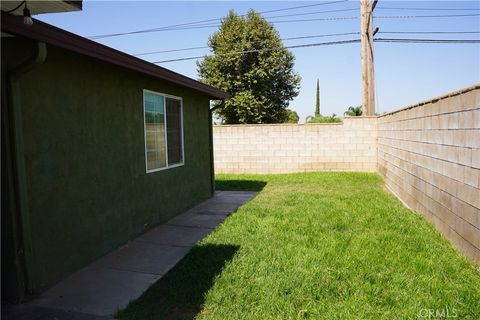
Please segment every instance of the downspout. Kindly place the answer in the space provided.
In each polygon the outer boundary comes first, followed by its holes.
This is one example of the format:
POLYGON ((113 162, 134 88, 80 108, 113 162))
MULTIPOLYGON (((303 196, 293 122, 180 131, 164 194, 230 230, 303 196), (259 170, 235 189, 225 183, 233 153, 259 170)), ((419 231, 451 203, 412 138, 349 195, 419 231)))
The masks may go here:
POLYGON ((215 192, 215 179, 214 160, 214 156, 213 135, 213 123, 212 119, 215 108, 210 108, 209 111, 208 115, 209 119, 209 133, 210 155, 211 175, 211 194, 213 195, 215 192))
MULTIPOLYGON (((9 71, 7 75, 8 87, 8 96, 11 121, 11 135, 13 142, 13 155, 14 172, 16 214, 20 217, 11 217, 16 221, 20 221, 20 226, 17 231, 18 237, 16 240, 18 247, 16 250, 16 265, 25 280, 22 289, 26 288, 27 293, 32 293, 34 289, 34 281, 35 257, 32 244, 28 203, 25 157, 22 117, 21 90, 19 82, 23 75, 45 62, 47 55, 47 48, 45 43, 41 42, 37 42, 35 55, 18 66, 9 71)), ((26 293, 22 291, 21 295, 26 293)))

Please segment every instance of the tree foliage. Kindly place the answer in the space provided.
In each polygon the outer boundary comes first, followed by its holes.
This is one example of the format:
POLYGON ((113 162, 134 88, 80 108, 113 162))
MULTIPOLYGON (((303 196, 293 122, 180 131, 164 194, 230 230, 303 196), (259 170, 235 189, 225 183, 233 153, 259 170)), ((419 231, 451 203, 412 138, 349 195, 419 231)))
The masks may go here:
POLYGON ((348 111, 345 111, 344 115, 351 116, 361 116, 363 114, 363 110, 362 106, 357 106, 355 107, 351 106, 346 110, 348 111))
POLYGON ((299 119, 297 112, 287 108, 286 110, 285 108, 286 114, 287 112, 287 117, 285 121, 287 123, 298 123, 299 119))
POLYGON ((321 116, 323 115, 315 116, 316 117, 309 116, 306 118, 306 122, 309 123, 335 123, 342 122, 342 119, 339 117, 334 113, 330 116, 321 116))
POLYGON ((254 10, 250 10, 246 16, 239 16, 234 11, 230 11, 227 17, 223 19, 219 30, 210 37, 208 44, 214 54, 197 63, 200 80, 230 93, 232 98, 222 101, 215 101, 216 112, 226 124, 245 123, 281 123, 286 121, 288 114, 285 110, 289 106, 289 102, 299 94, 300 76, 294 72, 294 55, 284 47, 278 33, 273 26, 254 10), (231 54, 239 51, 246 52, 242 54, 231 54))

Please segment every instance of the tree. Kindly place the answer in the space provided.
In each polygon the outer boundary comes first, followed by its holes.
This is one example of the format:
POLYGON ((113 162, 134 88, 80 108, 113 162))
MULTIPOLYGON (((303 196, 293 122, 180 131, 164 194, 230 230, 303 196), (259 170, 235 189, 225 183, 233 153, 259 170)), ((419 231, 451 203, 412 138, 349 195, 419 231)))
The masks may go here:
POLYGON ((285 110, 287 114, 287 119, 286 117, 285 123, 298 123, 299 119, 297 112, 287 108, 285 110))
POLYGON ((362 106, 359 106, 355 107, 351 106, 346 110, 348 111, 345 111, 344 115, 353 116, 361 116, 363 114, 363 110, 362 106))
POLYGON ((272 25, 254 10, 250 10, 246 16, 239 16, 232 10, 223 20, 219 30, 210 37, 208 43, 213 53, 197 64, 201 81, 227 91, 233 96, 229 99, 215 102, 216 112, 226 124, 247 123, 285 123, 288 114, 285 110, 293 98, 297 96, 299 92, 300 76, 294 72, 294 55, 283 46, 279 34, 272 25), (234 52, 245 52, 240 54, 234 52))
POLYGON ((319 80, 317 79, 316 97, 316 102, 315 117, 317 117, 321 115, 320 110, 320 95, 319 80))
POLYGON ((309 123, 335 123, 342 122, 342 119, 339 117, 334 113, 330 116, 321 116, 323 115, 312 117, 313 116, 309 116, 306 118, 306 122, 309 123))

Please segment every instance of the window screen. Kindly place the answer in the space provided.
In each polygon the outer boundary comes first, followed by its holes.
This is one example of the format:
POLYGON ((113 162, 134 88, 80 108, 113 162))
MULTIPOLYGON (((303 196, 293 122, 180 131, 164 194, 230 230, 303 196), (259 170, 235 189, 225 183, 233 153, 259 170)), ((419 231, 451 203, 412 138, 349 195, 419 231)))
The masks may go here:
POLYGON ((183 138, 182 115, 182 103, 181 99, 151 92, 149 91, 144 91, 144 110, 145 132, 145 146, 146 166, 147 172, 155 171, 172 166, 183 164, 183 138))

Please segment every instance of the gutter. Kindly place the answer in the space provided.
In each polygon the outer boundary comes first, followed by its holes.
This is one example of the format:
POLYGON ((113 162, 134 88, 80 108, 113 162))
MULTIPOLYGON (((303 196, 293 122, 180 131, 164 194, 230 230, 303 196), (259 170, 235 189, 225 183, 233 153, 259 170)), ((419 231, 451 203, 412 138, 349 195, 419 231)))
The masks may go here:
POLYGON ((229 94, 219 89, 146 61, 88 39, 53 26, 35 19, 33 25, 29 27, 24 26, 22 18, 1 12, 1 31, 41 42, 86 56, 131 70, 159 79, 177 84, 192 89, 205 93, 212 99, 224 99, 231 98, 229 94))
POLYGON ((215 191, 215 178, 214 159, 214 155, 213 134, 213 120, 212 122, 213 113, 216 108, 210 108, 208 114, 209 120, 209 140, 210 148, 209 146, 210 155, 211 175, 211 192, 212 196, 214 195, 215 191))
POLYGON ((23 279, 23 283, 19 283, 19 288, 20 296, 24 296, 25 292, 32 293, 34 289, 34 280, 33 272, 36 265, 36 261, 31 239, 30 221, 27 192, 27 184, 25 162, 25 155, 22 118, 21 88, 19 82, 24 75, 45 62, 47 55, 47 48, 45 43, 41 42, 36 42, 36 53, 30 58, 11 70, 7 73, 8 89, 8 106, 11 119, 10 125, 11 135, 13 141, 12 151, 14 170, 13 176, 15 204, 17 209, 14 213, 13 221, 19 221, 20 226, 17 226, 15 244, 15 253, 16 251, 15 263, 17 267, 17 274, 22 276, 18 279, 23 279))

